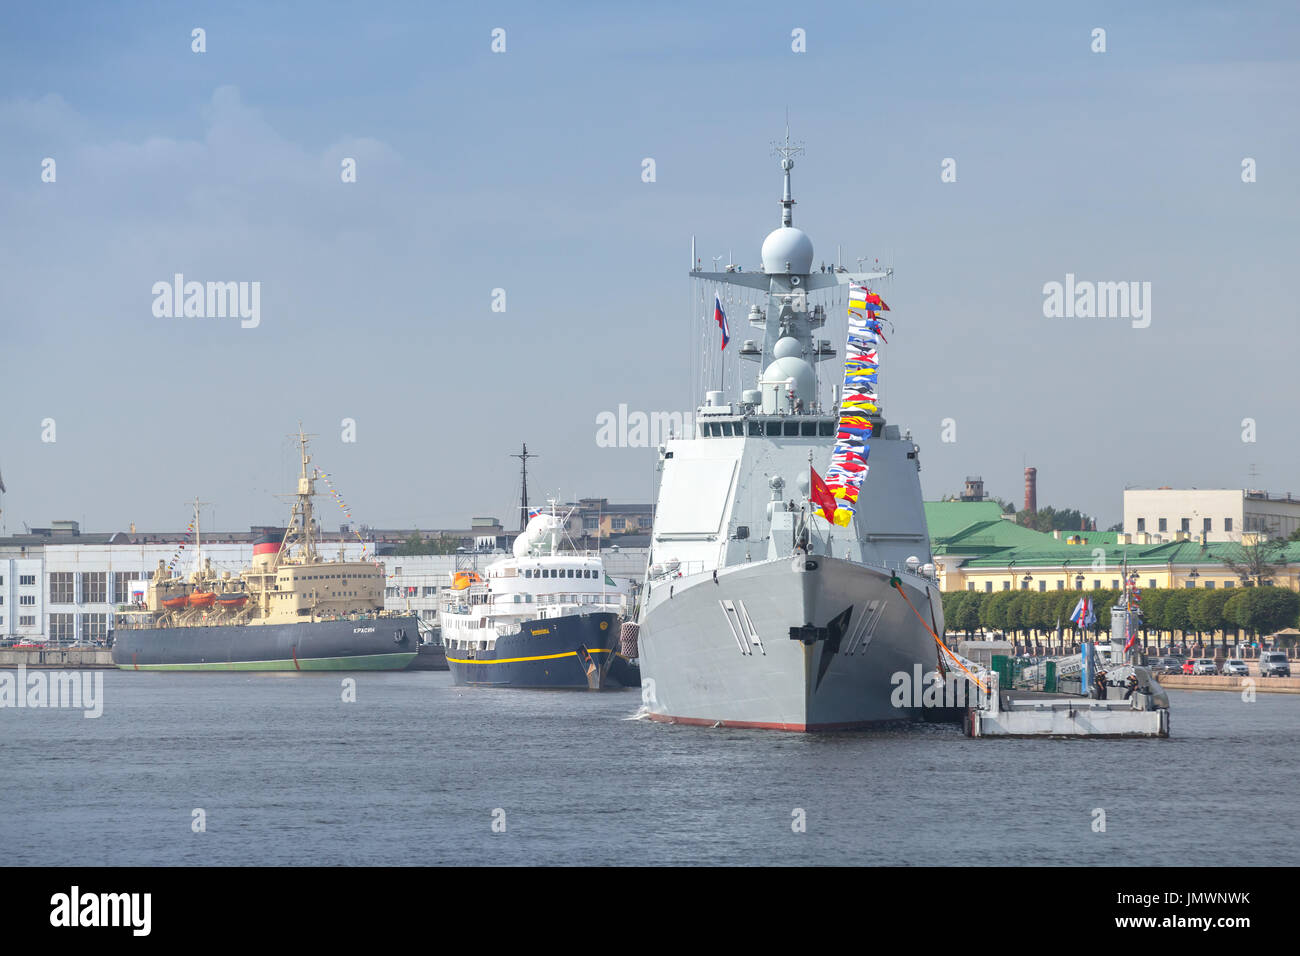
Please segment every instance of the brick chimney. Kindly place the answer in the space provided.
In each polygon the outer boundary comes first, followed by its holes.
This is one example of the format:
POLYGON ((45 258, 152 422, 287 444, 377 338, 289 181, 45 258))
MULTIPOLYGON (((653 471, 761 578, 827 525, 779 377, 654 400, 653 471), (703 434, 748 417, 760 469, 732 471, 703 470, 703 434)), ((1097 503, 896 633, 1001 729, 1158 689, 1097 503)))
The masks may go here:
POLYGON ((1036 513, 1036 473, 1037 469, 1034 467, 1025 467, 1025 480, 1024 509, 1031 514, 1036 513))

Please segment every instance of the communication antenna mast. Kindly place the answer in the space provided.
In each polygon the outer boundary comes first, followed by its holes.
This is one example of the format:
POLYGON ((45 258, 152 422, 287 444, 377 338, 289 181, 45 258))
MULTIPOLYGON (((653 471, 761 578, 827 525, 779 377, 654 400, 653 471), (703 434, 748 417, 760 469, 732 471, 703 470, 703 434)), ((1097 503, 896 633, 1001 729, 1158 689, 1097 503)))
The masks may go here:
POLYGON ((526 530, 528 518, 527 466, 528 460, 539 456, 528 453, 526 443, 522 443, 522 453, 510 456, 521 459, 521 474, 522 482, 521 489, 520 532, 526 530))

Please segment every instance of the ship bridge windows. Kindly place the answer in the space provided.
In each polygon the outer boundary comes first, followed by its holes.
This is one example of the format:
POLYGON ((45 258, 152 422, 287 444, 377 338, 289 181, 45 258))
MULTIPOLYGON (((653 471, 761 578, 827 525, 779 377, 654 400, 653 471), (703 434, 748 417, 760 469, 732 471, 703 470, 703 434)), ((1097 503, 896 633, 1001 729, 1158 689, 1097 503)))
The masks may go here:
POLYGON ((779 437, 781 434, 781 426, 783 424, 779 421, 768 421, 766 424, 766 435, 769 437, 779 437))
POLYGON ((783 423, 783 435, 786 437, 793 437, 798 436, 800 424, 798 421, 787 421, 783 423))

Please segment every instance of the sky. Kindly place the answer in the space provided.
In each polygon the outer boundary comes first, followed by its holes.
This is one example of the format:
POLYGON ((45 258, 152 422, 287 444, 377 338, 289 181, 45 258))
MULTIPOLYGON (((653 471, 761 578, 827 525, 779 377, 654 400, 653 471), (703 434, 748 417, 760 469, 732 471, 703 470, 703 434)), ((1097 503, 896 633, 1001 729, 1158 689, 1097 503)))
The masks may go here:
POLYGON ((982 475, 989 493, 1020 502, 1026 464, 1038 468, 1038 501, 1119 521, 1124 487, 1249 487, 1298 492, 1295 271, 1300 245, 1300 8, 1291 3, 557 4, 100 4, 6 4, 0 14, 0 435, 5 531, 72 518, 89 530, 184 528, 194 496, 210 503, 203 522, 233 529, 282 520, 298 459, 290 436, 300 420, 357 522, 377 527, 466 527, 472 515, 511 517, 519 484, 515 451, 528 442, 532 495, 647 502, 654 488, 654 450, 598 443, 601 413, 691 411, 702 399, 690 372, 716 344, 695 330, 687 269, 691 235, 705 264, 721 254, 755 270, 762 238, 779 224, 780 172, 770 146, 786 129, 807 148, 794 168, 795 223, 812 235, 818 260, 876 258, 896 269, 884 290, 895 327, 880 370, 885 414, 920 443, 924 496, 959 493, 966 475, 982 475), (1150 283, 1150 320, 1046 317, 1044 284, 1076 280, 1150 283), (155 316, 155 282, 260 282, 260 320, 155 316), (355 160, 356 182, 342 182, 343 160, 355 160), (205 30, 206 52, 193 52, 193 29, 205 30))

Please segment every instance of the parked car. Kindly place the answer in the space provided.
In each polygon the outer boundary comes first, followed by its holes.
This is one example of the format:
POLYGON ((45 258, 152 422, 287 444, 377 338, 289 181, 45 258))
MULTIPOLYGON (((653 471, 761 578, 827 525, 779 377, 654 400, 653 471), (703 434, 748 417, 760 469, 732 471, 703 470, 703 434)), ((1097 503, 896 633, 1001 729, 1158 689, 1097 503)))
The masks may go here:
POLYGON ((1182 672, 1183 663, 1182 659, 1174 657, 1162 657, 1155 658, 1149 666, 1150 672, 1156 675, 1177 674, 1182 672))
POLYGON ((1190 675, 1194 672, 1193 669, 1198 659, 1188 658, 1182 663, 1181 674, 1190 675))
POLYGON ((1191 673, 1197 675, 1214 675, 1218 673, 1218 670, 1214 660, 1209 658, 1194 659, 1191 673))
POLYGON ((1246 660, 1236 658, 1225 660, 1221 673, 1225 675, 1236 676, 1249 676, 1249 669, 1246 660))
POLYGON ((1289 662, 1285 653, 1276 651, 1262 652, 1259 659, 1260 677, 1267 677, 1276 676, 1287 677, 1291 676, 1289 662))

